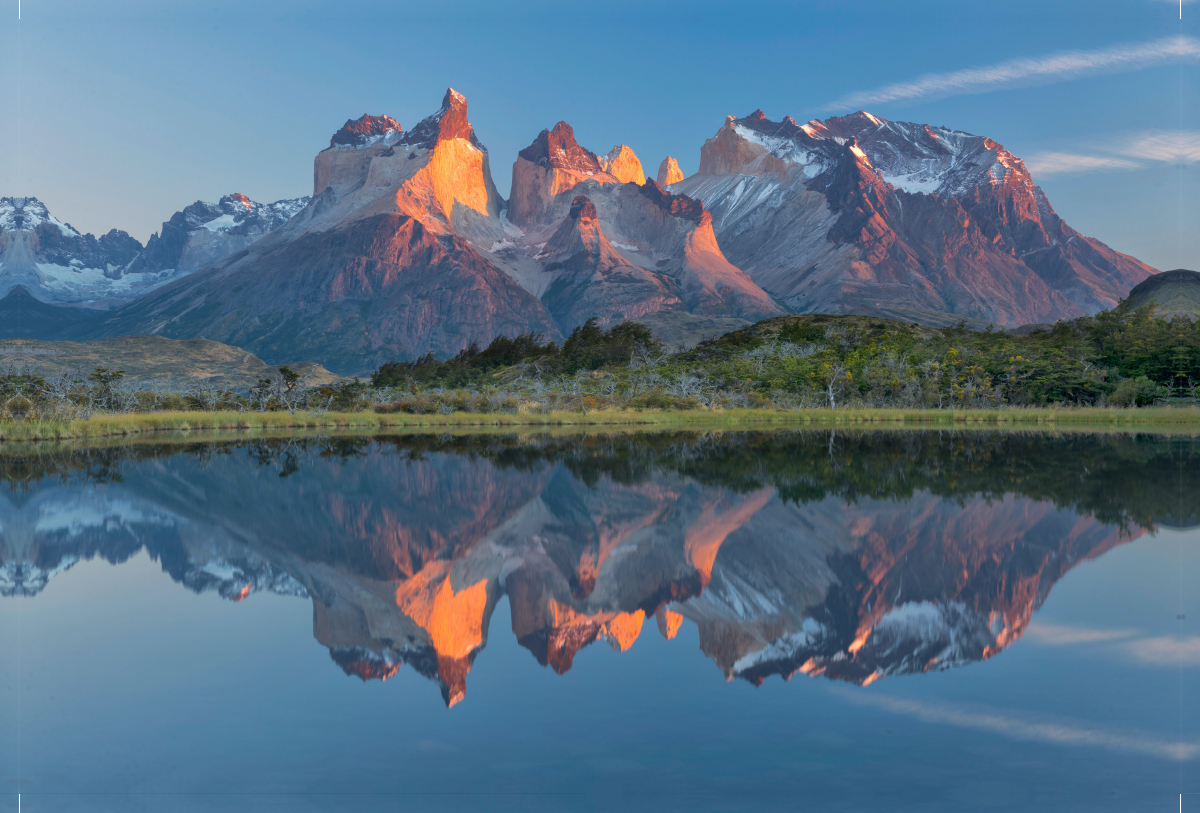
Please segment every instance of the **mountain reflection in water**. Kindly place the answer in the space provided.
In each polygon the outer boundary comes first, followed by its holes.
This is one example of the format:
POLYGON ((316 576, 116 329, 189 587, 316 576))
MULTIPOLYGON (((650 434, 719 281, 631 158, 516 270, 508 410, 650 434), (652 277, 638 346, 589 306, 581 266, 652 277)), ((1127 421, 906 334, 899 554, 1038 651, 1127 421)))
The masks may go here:
POLYGON ((514 636, 540 663, 564 674, 580 649, 601 640, 624 652, 649 625, 670 640, 685 621, 697 625, 702 650, 732 680, 804 673, 865 685, 885 676, 950 668, 989 658, 1019 638, 1057 580, 1076 565, 1161 525, 1196 525, 1196 444, 1191 438, 1084 434, 1059 436, 981 432, 804 432, 560 436, 418 436, 136 445, 97 450, 9 452, 0 459, 0 596, 36 596, 58 572, 93 556, 119 564, 145 548, 178 584, 239 602, 259 590, 312 599, 314 635, 347 674, 386 680, 406 664, 439 685, 448 705, 463 699, 470 666, 486 646, 491 614, 503 595, 509 599, 514 636))

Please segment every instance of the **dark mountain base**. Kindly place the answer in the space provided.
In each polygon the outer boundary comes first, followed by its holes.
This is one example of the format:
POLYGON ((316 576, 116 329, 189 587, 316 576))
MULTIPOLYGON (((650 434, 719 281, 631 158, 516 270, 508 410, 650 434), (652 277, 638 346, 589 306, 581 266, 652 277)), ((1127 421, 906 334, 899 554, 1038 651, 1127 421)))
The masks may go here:
POLYGON ((50 305, 35 298, 22 286, 16 286, 0 302, 0 339, 26 339, 49 340, 57 337, 63 330, 95 315, 95 311, 89 309, 50 305))

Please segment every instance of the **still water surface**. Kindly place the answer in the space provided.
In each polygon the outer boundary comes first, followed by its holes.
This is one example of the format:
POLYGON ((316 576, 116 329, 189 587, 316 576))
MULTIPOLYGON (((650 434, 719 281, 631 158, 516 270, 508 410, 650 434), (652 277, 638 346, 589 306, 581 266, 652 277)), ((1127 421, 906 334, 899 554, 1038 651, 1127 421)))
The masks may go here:
POLYGON ((0 810, 48 811, 167 810, 1177 810, 1200 809, 1200 637, 1195 632, 1200 554, 1200 444, 1192 436, 812 431, 705 435, 433 436, 146 444, 105 449, 4 451, 0 468, 0 810))

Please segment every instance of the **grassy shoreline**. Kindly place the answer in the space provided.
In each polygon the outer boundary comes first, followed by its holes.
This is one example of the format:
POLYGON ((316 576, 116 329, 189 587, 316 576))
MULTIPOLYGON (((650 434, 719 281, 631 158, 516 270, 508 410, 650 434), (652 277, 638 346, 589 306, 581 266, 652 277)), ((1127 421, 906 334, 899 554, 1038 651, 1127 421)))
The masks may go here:
POLYGON ((1092 409, 1088 408, 1030 409, 961 410, 871 409, 781 411, 757 409, 699 410, 602 410, 589 412, 412 414, 363 412, 322 414, 274 412, 162 412, 96 416, 87 420, 57 421, 0 421, 0 442, 102 438, 156 434, 161 432, 258 434, 300 430, 383 431, 402 429, 552 429, 620 427, 650 429, 744 429, 797 427, 938 427, 1021 428, 1042 427, 1200 431, 1200 408, 1092 409))

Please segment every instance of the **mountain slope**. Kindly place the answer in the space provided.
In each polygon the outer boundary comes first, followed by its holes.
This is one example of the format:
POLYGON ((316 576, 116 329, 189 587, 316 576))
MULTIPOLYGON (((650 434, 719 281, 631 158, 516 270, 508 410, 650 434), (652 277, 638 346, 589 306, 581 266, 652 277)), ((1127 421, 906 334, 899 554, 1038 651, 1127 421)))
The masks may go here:
POLYGON ((545 269, 558 275, 541 299, 565 332, 572 329, 599 313, 609 316, 604 322, 635 318, 648 314, 682 307, 675 282, 670 276, 629 264, 613 246, 601 229, 595 207, 585 195, 576 197, 568 214, 554 234, 546 243, 542 253, 547 261, 545 269))
POLYGON ((52 339, 69 327, 90 316, 91 312, 82 308, 48 304, 37 299, 22 285, 17 284, 0 301, 0 339, 52 339))
POLYGON ((1009 325, 1068 318, 1114 306, 1130 288, 1155 270, 1069 228, 1055 213, 1018 158, 989 139, 943 128, 883 120, 864 112, 800 125, 790 118, 774 123, 758 111, 742 119, 732 118, 703 146, 699 173, 672 186, 672 191, 700 198, 712 212, 718 240, 729 258, 794 312, 858 312, 948 322, 958 316, 1009 325))

